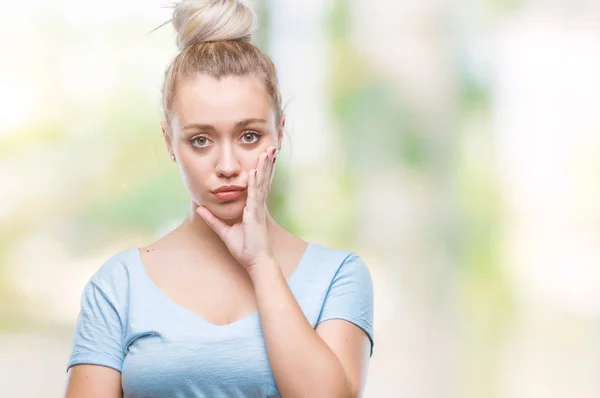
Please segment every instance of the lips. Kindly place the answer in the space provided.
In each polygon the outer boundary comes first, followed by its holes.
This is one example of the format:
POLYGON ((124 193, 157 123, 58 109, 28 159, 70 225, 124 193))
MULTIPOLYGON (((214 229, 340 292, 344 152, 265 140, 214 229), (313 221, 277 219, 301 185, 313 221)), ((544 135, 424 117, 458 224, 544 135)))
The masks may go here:
POLYGON ((213 193, 216 198, 222 201, 229 201, 234 200, 240 197, 246 189, 245 187, 237 186, 223 186, 214 190, 213 193))

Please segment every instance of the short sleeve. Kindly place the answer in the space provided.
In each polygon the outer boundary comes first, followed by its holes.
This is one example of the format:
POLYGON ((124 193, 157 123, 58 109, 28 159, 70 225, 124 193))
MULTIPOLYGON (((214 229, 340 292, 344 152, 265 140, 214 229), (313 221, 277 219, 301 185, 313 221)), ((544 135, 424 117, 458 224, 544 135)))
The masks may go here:
POLYGON ((104 292, 94 283, 90 280, 85 287, 81 297, 81 306, 76 325, 72 352, 68 364, 67 370, 72 366, 79 364, 89 364, 106 366, 121 371, 124 358, 122 343, 123 329, 121 319, 116 309, 104 292))
POLYGON ((330 319, 342 319, 352 323, 364 330, 369 338, 371 343, 371 356, 373 352, 374 340, 373 326, 374 310, 374 301, 373 284, 369 269, 359 256, 351 254, 342 263, 332 281, 324 302, 317 324, 330 319))

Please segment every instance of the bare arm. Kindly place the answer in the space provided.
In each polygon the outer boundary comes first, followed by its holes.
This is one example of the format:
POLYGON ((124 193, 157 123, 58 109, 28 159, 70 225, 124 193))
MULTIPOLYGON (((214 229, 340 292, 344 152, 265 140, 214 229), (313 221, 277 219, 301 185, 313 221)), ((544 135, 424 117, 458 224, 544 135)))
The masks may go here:
POLYGON ((352 397, 361 397, 366 383, 368 368, 368 362, 370 357, 371 343, 364 331, 352 323, 339 319, 332 319, 320 323, 316 328, 316 332, 336 355, 342 364, 352 389, 352 397))
POLYGON ((273 259, 253 269, 252 278, 269 359, 277 385, 283 397, 287 398, 302 397, 313 397, 342 398, 359 397, 365 382, 370 350, 370 342, 365 332, 354 324, 341 320, 331 320, 321 323, 316 332, 305 317, 289 288, 279 266, 273 259))
POLYGON ((121 373, 114 369, 108 367, 96 365, 75 365, 69 369, 66 393, 66 398, 122 398, 121 379, 121 373))

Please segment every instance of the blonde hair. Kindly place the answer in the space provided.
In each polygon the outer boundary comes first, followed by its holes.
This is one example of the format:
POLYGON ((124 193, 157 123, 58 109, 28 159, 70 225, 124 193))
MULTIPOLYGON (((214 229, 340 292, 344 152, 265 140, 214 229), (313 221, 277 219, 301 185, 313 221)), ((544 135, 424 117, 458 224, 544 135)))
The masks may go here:
POLYGON ((281 101, 276 71, 272 60, 250 41, 251 36, 258 24, 255 12, 240 0, 181 0, 174 8, 172 22, 177 32, 177 45, 180 51, 165 71, 165 78, 162 90, 162 102, 165 119, 170 125, 172 105, 179 87, 185 80, 198 74, 205 74, 218 79, 228 76, 239 76, 254 75, 261 79, 270 98, 276 114, 276 121, 278 128, 282 118, 281 101))

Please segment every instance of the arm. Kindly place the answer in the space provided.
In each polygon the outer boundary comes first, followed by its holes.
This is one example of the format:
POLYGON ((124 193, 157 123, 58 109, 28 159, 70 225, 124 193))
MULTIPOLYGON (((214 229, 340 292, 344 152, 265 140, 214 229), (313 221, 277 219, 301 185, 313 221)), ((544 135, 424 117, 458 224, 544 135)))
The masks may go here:
POLYGON ((278 264, 270 258, 258 266, 254 267, 251 274, 269 359, 277 385, 283 397, 325 397, 329 398, 342 397, 359 397, 365 382, 370 352, 370 342, 365 332, 355 324, 339 319, 332 319, 322 323, 314 330, 305 317, 289 288, 278 264))
POLYGON ((83 364, 81 365, 76 365, 69 369, 66 392, 66 398, 122 398, 121 381, 121 374, 117 370, 104 366, 83 364))
POLYGON ((73 343, 73 348, 68 363, 68 372, 66 390, 66 398, 122 398, 121 381, 121 368, 124 357, 122 345, 122 325, 120 317, 113 300, 93 282, 88 282, 83 291, 81 299, 81 306, 76 325, 73 343))
POLYGON ((370 341, 364 331, 355 325, 347 321, 339 319, 332 319, 319 324, 316 328, 316 332, 336 355, 339 359, 343 366, 352 390, 352 397, 361 397, 367 380, 368 362, 370 357, 371 345, 370 341))

